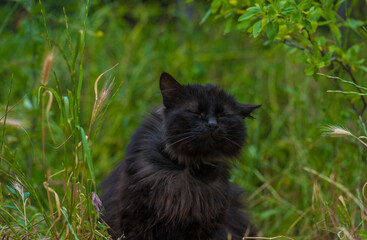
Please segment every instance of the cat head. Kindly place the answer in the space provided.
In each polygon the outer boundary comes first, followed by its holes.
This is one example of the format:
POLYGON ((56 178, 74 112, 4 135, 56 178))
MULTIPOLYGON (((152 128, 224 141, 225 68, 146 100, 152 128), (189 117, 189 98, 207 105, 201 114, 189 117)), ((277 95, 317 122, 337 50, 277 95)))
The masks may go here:
POLYGON ((198 156, 202 158, 209 157, 233 157, 239 154, 245 142, 246 136, 246 131, 243 119, 250 116, 251 112, 262 105, 243 104, 238 102, 230 95, 218 87, 210 84, 202 85, 195 84, 189 85, 182 85, 175 80, 172 76, 167 73, 162 73, 160 80, 160 88, 163 100, 164 110, 164 114, 165 140, 170 152, 177 156, 186 156, 190 157, 198 156))

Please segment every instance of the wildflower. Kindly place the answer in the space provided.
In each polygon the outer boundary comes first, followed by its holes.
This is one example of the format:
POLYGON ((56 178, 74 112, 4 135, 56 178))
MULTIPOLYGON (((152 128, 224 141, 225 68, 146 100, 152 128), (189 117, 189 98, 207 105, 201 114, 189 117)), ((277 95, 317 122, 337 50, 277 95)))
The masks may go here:
POLYGON ((94 206, 98 214, 99 213, 100 213, 103 207, 102 203, 100 199, 96 193, 92 192, 91 199, 94 206))

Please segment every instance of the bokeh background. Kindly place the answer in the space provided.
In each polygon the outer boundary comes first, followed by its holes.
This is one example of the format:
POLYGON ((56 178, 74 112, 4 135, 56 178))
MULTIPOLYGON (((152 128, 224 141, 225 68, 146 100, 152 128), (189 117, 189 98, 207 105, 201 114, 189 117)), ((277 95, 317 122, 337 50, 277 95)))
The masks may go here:
MULTIPOLYGON (((251 119, 246 119, 249 134, 246 147, 233 169, 232 180, 246 190, 247 211, 252 215, 254 224, 263 236, 285 235, 298 239, 335 239, 338 231, 334 224, 325 222, 325 215, 337 215, 338 197, 343 196, 356 229, 361 229, 357 206, 340 189, 305 169, 311 169, 341 184, 357 196, 366 180, 366 151, 360 143, 350 138, 332 138, 323 136, 322 128, 329 124, 344 126, 362 136, 356 114, 352 111, 343 95, 325 92, 333 88, 332 81, 325 79, 315 80, 304 73, 306 65, 301 60, 299 50, 280 44, 272 44, 262 39, 253 39, 235 28, 225 34, 225 22, 212 16, 200 23, 210 6, 208 1, 195 1, 191 2, 162 0, 128 1, 96 1, 89 3, 85 34, 84 75, 80 106, 80 126, 88 129, 94 102, 94 83, 99 75, 117 63, 120 64, 101 78, 100 86, 114 79, 115 87, 122 83, 118 92, 110 101, 105 115, 99 117, 91 135, 90 146, 96 177, 97 185, 123 158, 130 138, 146 114, 162 102, 158 85, 161 72, 167 71, 181 83, 210 83, 219 85, 244 103, 262 104, 251 119)), ((79 31, 83 27, 85 15, 85 1, 43 1, 43 9, 37 1, 4 1, 0 3, 0 115, 5 113, 7 105, 12 106, 25 97, 7 116, 8 120, 19 121, 21 127, 7 126, 4 132, 6 146, 13 155, 19 167, 34 186, 41 186, 44 180, 42 160, 41 107, 38 95, 44 58, 52 50, 55 54, 54 69, 60 81, 61 91, 65 97, 73 86, 68 69, 60 49, 64 49, 69 59, 69 37, 66 30, 64 7, 71 39, 74 45, 79 31), (48 45, 48 38, 58 44, 59 48, 48 45)), ((50 113, 50 124, 56 142, 51 141, 50 133, 46 135, 46 159, 48 168, 53 174, 63 169, 64 148, 58 146, 65 141, 57 105, 54 100, 50 113)), ((0 175, 5 198, 9 179, 0 175)), ((56 88, 55 76, 50 74, 48 87, 56 88)))

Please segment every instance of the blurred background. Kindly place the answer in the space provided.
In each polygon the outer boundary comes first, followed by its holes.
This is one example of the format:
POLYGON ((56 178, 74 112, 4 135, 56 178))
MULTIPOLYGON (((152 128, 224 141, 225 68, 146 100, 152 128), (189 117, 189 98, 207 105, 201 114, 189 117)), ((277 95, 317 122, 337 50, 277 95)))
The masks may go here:
MULTIPOLYGON (((332 86, 331 81, 324 78, 316 81, 305 73, 305 63, 301 61, 297 49, 282 45, 270 44, 260 38, 255 40, 235 28, 225 34, 225 22, 212 16, 200 24, 211 3, 205 1, 170 1, 166 0, 124 1, 90 1, 86 24, 84 62, 84 74, 80 108, 80 125, 88 129, 94 102, 94 82, 100 74, 118 63, 119 65, 101 78, 100 86, 114 79, 115 87, 122 83, 120 90, 111 100, 105 115, 98 119, 98 127, 94 128, 91 135, 91 152, 95 170, 97 184, 123 159, 129 139, 140 124, 145 115, 162 102, 158 83, 161 72, 167 71, 181 83, 210 83, 219 85, 244 103, 263 104, 254 115, 256 119, 247 119, 248 135, 247 145, 233 170, 232 180, 246 190, 247 207, 255 225, 263 236, 285 235, 300 239, 334 239, 338 230, 333 224, 325 223, 324 214, 337 214, 337 201, 344 191, 304 169, 306 167, 329 177, 352 191, 362 188, 366 178, 366 153, 361 144, 348 138, 332 138, 323 136, 321 129, 327 125, 342 125, 359 135, 358 118, 349 106, 342 94, 326 93, 332 86), (335 207, 335 211, 324 211, 325 205, 335 207), (317 191, 322 192, 322 205, 320 199, 317 191)), ((79 30, 83 28, 85 17, 85 1, 43 1, 43 8, 35 1, 1 1, 0 9, 0 115, 5 114, 7 103, 12 106, 25 97, 7 116, 8 120, 17 121, 19 125, 6 127, 4 140, 22 170, 35 186, 41 185, 44 180, 42 160, 41 117, 41 106, 38 99, 42 67, 45 56, 52 50, 55 54, 54 69, 60 81, 61 92, 67 96, 73 85, 64 57, 69 58, 69 36, 74 44, 79 30), (67 33, 63 6, 66 13, 70 37, 67 33), (47 39, 51 40, 60 47, 49 46, 47 39), (65 49, 65 57, 59 49, 65 49)), ((50 111, 50 124, 56 142, 47 133, 46 154, 47 165, 54 173, 62 169, 63 148, 57 147, 65 141, 55 100, 50 111)), ((353 223, 360 221, 357 208, 352 201, 346 202, 353 223)), ((50 74, 48 87, 57 88, 54 74, 50 74)), ((2 176, 1 181, 6 184, 7 180, 2 176)))

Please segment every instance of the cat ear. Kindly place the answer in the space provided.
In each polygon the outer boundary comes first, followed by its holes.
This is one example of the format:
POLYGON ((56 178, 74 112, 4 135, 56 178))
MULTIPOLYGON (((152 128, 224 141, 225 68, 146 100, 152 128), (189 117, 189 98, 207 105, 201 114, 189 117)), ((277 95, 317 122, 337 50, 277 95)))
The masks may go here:
POLYGON ((160 77, 160 88, 163 99, 163 104, 167 107, 168 107, 172 106, 176 99, 177 100, 181 96, 181 92, 180 90, 182 87, 171 75, 165 72, 163 72, 160 77))
POLYGON ((240 103, 239 106, 240 111, 240 115, 244 118, 247 117, 251 117, 252 119, 252 116, 250 114, 256 109, 262 106, 261 104, 259 105, 248 104, 244 104, 240 103))
POLYGON ((160 77, 160 87, 161 91, 166 90, 173 89, 177 89, 182 87, 171 75, 165 72, 163 72, 160 77))

